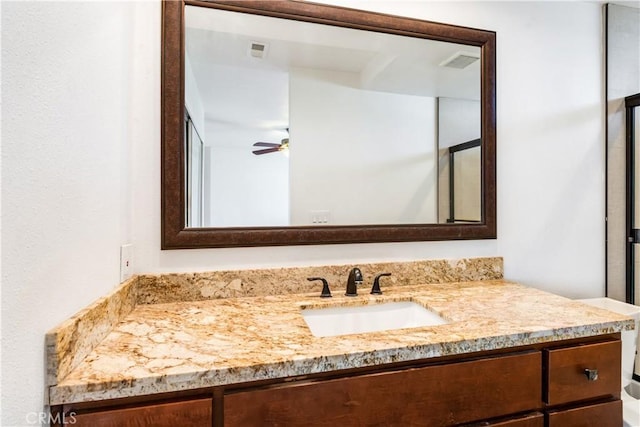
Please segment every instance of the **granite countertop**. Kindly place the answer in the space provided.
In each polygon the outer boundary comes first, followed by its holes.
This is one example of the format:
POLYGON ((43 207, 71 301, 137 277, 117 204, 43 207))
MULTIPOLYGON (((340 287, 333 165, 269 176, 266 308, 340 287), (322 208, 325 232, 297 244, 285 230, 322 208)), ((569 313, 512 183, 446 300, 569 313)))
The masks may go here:
POLYGON ((504 348, 612 333, 634 328, 632 319, 555 295, 504 280, 479 281, 390 287, 383 287, 384 295, 372 296, 364 288, 358 297, 345 297, 336 288, 332 299, 320 299, 318 293, 235 298, 190 302, 178 302, 136 306, 65 378, 50 388, 50 405, 152 394, 299 375, 504 348), (328 306, 359 305, 392 301, 414 301, 437 313, 450 323, 444 325, 330 337, 314 337, 301 317, 301 309, 328 306))

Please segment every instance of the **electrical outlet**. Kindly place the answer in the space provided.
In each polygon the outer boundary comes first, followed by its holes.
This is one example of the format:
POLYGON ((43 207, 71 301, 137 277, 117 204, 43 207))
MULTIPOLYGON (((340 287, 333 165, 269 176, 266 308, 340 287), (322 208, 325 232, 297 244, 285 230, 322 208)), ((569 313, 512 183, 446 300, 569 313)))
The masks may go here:
POLYGON ((133 245, 131 244, 121 245, 120 252, 120 283, 121 283, 130 278, 133 274, 133 245))

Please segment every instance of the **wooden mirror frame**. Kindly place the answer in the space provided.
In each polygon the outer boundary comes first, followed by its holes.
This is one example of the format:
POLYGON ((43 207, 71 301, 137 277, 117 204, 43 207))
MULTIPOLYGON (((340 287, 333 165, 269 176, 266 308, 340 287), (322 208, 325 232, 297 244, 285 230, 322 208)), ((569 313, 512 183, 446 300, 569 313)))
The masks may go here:
POLYGON ((350 243, 489 239, 496 238, 496 69, 495 32, 384 14, 293 0, 223 0, 217 1, 163 0, 162 16, 161 137, 161 201, 162 249, 171 249, 350 243), (330 25, 476 46, 481 48, 481 92, 482 222, 469 224, 400 224, 270 227, 185 228, 185 157, 183 135, 184 97, 184 5, 192 5, 330 25))

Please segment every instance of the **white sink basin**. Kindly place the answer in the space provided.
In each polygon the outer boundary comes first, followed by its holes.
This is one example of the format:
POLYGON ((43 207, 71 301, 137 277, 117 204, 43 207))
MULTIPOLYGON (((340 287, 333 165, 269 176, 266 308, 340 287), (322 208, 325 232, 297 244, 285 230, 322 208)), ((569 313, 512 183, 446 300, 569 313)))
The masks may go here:
POLYGON ((391 302, 371 305, 347 307, 334 307, 314 309, 302 309, 302 315, 313 335, 319 337, 333 336, 407 328, 439 325, 449 323, 439 316, 420 305, 413 302, 391 302))

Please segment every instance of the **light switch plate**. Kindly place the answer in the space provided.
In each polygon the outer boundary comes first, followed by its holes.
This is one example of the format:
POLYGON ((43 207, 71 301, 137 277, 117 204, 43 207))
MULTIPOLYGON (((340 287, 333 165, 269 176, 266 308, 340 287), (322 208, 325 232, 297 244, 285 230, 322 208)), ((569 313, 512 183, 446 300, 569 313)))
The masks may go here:
POLYGON ((120 251, 120 283, 121 283, 130 278, 133 274, 134 269, 133 266, 133 244, 126 244, 121 246, 120 251))

